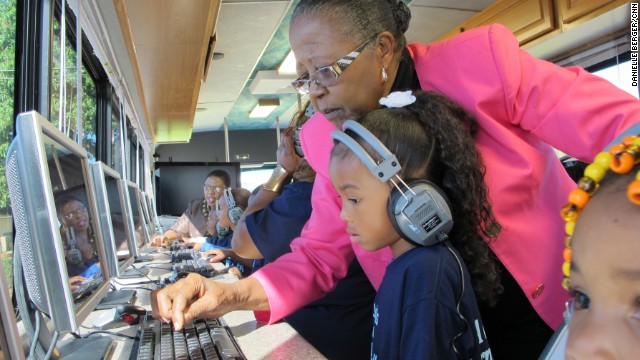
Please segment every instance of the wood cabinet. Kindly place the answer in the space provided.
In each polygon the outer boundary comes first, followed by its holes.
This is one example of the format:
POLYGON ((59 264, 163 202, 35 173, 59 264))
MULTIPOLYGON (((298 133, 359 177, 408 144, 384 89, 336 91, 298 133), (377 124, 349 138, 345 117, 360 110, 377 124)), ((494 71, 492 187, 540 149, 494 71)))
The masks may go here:
POLYGON ((629 3, 628 0, 556 0, 560 22, 564 28, 565 27, 576 22, 583 22, 601 14, 614 8, 629 3))
POLYGON ((464 30, 484 25, 495 23, 503 24, 511 30, 522 44, 532 40, 554 30, 556 26, 553 17, 553 7, 552 0, 508 0, 504 1, 498 1, 465 22, 460 28, 464 30))
POLYGON ((495 23, 503 24, 515 34, 521 45, 550 38, 588 20, 612 10, 618 7, 629 3, 629 0, 498 0, 491 5, 448 32, 441 39, 447 38, 469 29, 480 26, 495 23))

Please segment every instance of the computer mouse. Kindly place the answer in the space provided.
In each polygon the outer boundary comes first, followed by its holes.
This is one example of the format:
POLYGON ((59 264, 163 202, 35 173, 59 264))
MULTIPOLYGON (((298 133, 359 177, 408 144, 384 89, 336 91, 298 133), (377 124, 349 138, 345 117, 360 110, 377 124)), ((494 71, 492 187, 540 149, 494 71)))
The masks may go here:
POLYGON ((130 325, 134 325, 139 323, 142 317, 147 314, 147 310, 144 307, 136 305, 126 304, 128 305, 120 305, 115 308, 116 321, 120 321, 130 325))
POLYGON ((106 310, 93 320, 93 327, 104 330, 114 328, 134 325, 138 324, 148 311, 143 307, 135 305, 119 305, 119 306, 106 310))

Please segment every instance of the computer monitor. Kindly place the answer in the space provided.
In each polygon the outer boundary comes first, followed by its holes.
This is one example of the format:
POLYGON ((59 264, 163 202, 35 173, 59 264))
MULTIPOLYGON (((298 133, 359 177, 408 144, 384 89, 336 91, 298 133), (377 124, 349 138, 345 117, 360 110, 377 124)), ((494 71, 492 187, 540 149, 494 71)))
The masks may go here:
POLYGON ((136 184, 128 180, 126 182, 127 197, 129 206, 129 212, 127 215, 128 220, 131 225, 130 229, 133 233, 134 237, 136 241, 135 248, 136 249, 134 254, 136 257, 140 256, 140 249, 150 242, 149 234, 146 230, 146 224, 145 224, 143 212, 138 199, 138 188, 136 184))
POLYGON ((139 188, 137 192, 137 197, 140 208, 143 214, 144 221, 149 238, 149 239, 153 238, 156 234, 155 227, 152 223, 151 217, 148 206, 146 196, 139 188))
POLYGON ((155 204, 153 198, 154 197, 150 194, 145 194, 145 197, 147 201, 147 207, 151 221, 152 225, 155 229, 156 233, 159 234, 163 233, 163 231, 159 223, 157 216, 155 204))
POLYGON ((87 153, 82 147, 71 140, 37 112, 20 113, 16 121, 16 134, 8 150, 6 161, 6 174, 16 230, 15 245, 19 252, 29 299, 39 311, 49 316, 58 332, 76 332, 80 325, 103 297, 109 288, 107 266, 99 260, 104 258, 105 254, 91 178, 87 153), (88 275, 94 271, 99 284, 86 296, 75 300, 70 281, 76 275, 88 275))
POLYGON ((131 250, 135 241, 130 241, 127 229, 128 224, 124 209, 123 202, 125 198, 125 190, 121 181, 119 174, 102 162, 95 162, 91 167, 95 189, 95 195, 100 220, 99 222, 106 250, 105 258, 109 271, 111 277, 119 277, 134 260, 134 251, 131 250))

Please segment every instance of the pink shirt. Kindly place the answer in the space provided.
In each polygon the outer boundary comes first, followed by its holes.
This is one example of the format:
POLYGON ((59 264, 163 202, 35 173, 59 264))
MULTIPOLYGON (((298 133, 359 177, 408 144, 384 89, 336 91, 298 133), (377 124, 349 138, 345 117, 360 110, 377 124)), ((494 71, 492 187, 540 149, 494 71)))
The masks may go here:
MULTIPOLYGON (((564 69, 533 57, 519 47, 516 38, 502 25, 492 25, 467 31, 446 41, 429 44, 410 44, 408 48, 414 61, 423 90, 433 90, 450 97, 475 115, 481 126, 476 143, 486 166, 486 180, 495 215, 503 229, 498 238, 491 241, 490 246, 517 281, 541 317, 554 329, 560 324, 567 294, 561 287, 561 269, 565 226, 558 212, 567 199, 567 193, 576 186, 566 174, 551 146, 580 159, 589 161, 618 134, 640 119, 640 102, 611 84, 576 67, 564 69)), ((336 281, 346 273, 347 265, 355 254, 373 285, 377 288, 392 257, 388 248, 368 253, 350 242, 339 216, 341 204, 328 176, 328 165, 332 144, 329 135, 334 126, 318 113, 302 129, 300 137, 308 162, 318 173, 312 195, 313 212, 300 237, 291 243, 293 252, 266 266, 254 275, 264 287, 271 307, 271 322, 276 321, 332 289, 336 281)))

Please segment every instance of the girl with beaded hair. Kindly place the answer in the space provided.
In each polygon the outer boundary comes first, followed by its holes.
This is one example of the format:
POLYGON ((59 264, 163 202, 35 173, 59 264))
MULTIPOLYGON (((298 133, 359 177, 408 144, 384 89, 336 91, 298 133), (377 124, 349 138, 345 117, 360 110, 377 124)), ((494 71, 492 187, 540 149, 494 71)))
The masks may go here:
POLYGON ((491 359, 491 353, 474 294, 487 303, 493 303, 501 289, 496 261, 486 242, 496 235, 499 226, 494 219, 484 180, 484 167, 473 141, 477 128, 476 120, 456 104, 433 92, 411 94, 407 92, 393 92, 379 102, 388 107, 370 112, 358 124, 350 121, 344 132, 334 131, 331 136, 335 139, 329 169, 331 179, 342 200, 341 219, 347 223, 347 231, 352 241, 370 252, 389 246, 393 254, 393 260, 388 266, 374 302, 371 359, 491 359), (428 240, 428 233, 415 236, 415 230, 403 225, 398 218, 411 220, 414 226, 427 228, 442 237, 433 243, 428 240), (366 167, 367 155, 378 165, 389 161, 400 165, 387 182, 383 165, 376 169, 366 167), (430 213, 436 207, 449 208, 453 225, 447 232, 448 216, 446 212, 430 213), (386 157, 374 145, 377 138, 396 158, 386 157), (429 200, 432 193, 441 193, 447 205, 429 200), (417 207, 414 214, 409 210, 412 205, 417 207), (416 220, 425 213, 425 221, 416 220))
POLYGON ((640 123, 631 129, 629 136, 625 136, 608 149, 596 156, 594 162, 586 168, 577 188, 570 193, 568 203, 562 208, 562 218, 567 221, 563 269, 564 277, 562 285, 569 291, 571 298, 567 303, 569 324, 566 354, 567 359, 593 359, 597 358, 634 359, 640 356, 640 250, 640 123))
MULTIPOLYGON (((313 212, 300 237, 292 242, 293 253, 283 256, 232 287, 195 278, 188 279, 152 294, 152 303, 155 314, 172 321, 178 330, 185 321, 201 315, 219 316, 233 309, 270 309, 270 324, 330 291, 345 274, 349 263, 356 256, 372 285, 377 289, 393 256, 388 247, 369 253, 351 242, 339 218, 342 205, 327 173, 331 142, 330 133, 347 119, 357 119, 380 107, 379 99, 395 91, 411 90, 434 91, 456 102, 477 119, 479 132, 473 140, 486 166, 485 178, 494 215, 503 230, 488 244, 498 258, 503 291, 494 307, 481 302, 482 319, 496 359, 537 359, 555 329, 561 324, 565 301, 568 297, 561 285, 560 267, 564 226, 557 213, 575 184, 565 172, 553 148, 581 160, 590 160, 609 142, 640 118, 640 101, 607 81, 577 67, 563 68, 536 58, 519 47, 517 38, 504 26, 495 24, 467 30, 446 40, 429 44, 407 43, 404 35, 412 15, 403 0, 300 0, 293 11, 290 22, 289 40, 296 58, 298 78, 292 85, 308 96, 317 113, 300 130, 300 142, 308 162, 317 173, 312 196, 313 212)), ((277 177, 268 187, 276 188, 277 177)))

